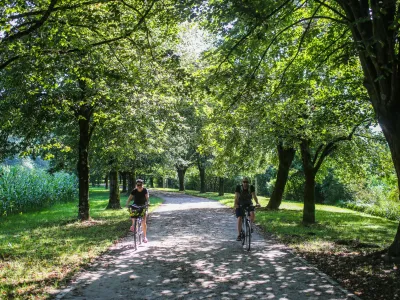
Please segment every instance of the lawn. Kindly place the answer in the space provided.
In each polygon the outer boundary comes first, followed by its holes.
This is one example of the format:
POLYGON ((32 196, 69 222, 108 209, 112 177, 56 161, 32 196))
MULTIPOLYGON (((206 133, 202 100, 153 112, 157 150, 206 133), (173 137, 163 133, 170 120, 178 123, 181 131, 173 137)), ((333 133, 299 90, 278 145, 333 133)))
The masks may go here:
MULTIPOLYGON (((0 298, 25 299, 45 299, 49 290, 57 287, 68 280, 74 273, 97 257, 119 239, 128 233, 130 222, 129 215, 126 209, 116 210, 104 210, 108 203, 109 191, 102 188, 90 188, 90 212, 92 220, 87 222, 77 222, 77 201, 64 204, 59 204, 45 210, 0 218, 0 298)), ((163 200, 152 196, 150 211, 154 210, 163 200)), ((121 204, 124 205, 127 197, 121 194, 121 204)))

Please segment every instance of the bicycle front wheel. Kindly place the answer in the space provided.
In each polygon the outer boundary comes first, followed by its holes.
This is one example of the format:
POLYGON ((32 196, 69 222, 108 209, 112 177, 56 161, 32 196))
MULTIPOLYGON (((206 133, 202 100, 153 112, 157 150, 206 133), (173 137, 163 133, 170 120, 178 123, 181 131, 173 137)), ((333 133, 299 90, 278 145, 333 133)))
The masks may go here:
POLYGON ((241 238, 242 246, 244 247, 246 244, 246 218, 244 217, 242 217, 242 223, 241 238))
POLYGON ((138 244, 140 245, 142 242, 143 233, 141 220, 137 220, 138 224, 137 236, 138 244))
POLYGON ((138 238, 138 222, 137 217, 134 222, 134 243, 133 241, 134 245, 134 250, 137 250, 138 238))
POLYGON ((246 241, 247 251, 250 251, 251 245, 251 225, 250 220, 247 219, 246 222, 246 241))

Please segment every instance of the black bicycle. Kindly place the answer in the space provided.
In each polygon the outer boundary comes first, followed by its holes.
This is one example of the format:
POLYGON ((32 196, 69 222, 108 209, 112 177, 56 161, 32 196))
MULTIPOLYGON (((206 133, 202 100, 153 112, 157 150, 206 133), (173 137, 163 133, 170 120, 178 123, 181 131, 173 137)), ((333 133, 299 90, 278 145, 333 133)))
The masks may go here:
POLYGON ((130 206, 129 205, 129 210, 130 214, 135 220, 133 224, 134 242, 134 250, 137 250, 138 245, 140 245, 143 241, 143 237, 142 220, 145 215, 146 214, 148 205, 139 206, 134 204, 130 206))
POLYGON ((250 219, 250 212, 255 210, 255 206, 242 206, 241 205, 240 210, 241 208, 243 213, 242 220, 241 239, 242 245, 248 251, 250 251, 251 247, 252 225, 250 219))

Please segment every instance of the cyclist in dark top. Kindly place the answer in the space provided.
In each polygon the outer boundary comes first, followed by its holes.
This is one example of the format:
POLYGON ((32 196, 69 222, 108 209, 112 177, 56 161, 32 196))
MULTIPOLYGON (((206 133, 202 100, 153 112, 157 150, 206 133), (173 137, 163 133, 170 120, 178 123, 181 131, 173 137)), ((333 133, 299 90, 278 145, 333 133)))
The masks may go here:
MULTIPOLYGON (((260 205, 258 199, 255 192, 255 187, 252 185, 249 186, 249 179, 245 176, 242 181, 242 185, 237 185, 235 192, 235 202, 234 206, 236 210, 236 215, 238 220, 237 224, 238 234, 237 241, 242 240, 240 235, 242 224, 242 219, 244 210, 239 208, 239 206, 245 207, 248 206, 253 206, 252 199, 254 199, 258 208, 260 205)), ((253 224, 255 219, 254 207, 250 213, 250 220, 253 224)), ((252 228, 253 231, 253 227, 252 228)))
MULTIPOLYGON (((132 199, 134 199, 133 204, 140 206, 147 205, 145 204, 150 204, 149 199, 149 194, 147 189, 143 187, 143 180, 141 179, 137 179, 136 182, 136 186, 132 191, 126 203, 126 207, 129 207, 129 204, 132 199)), ((146 219, 147 215, 145 212, 143 219, 142 218, 142 223, 144 238, 143 240, 145 244, 146 243, 148 242, 146 233, 147 229, 146 219)), ((132 225, 130 229, 132 232, 134 229, 134 217, 130 217, 132 218, 132 225)))

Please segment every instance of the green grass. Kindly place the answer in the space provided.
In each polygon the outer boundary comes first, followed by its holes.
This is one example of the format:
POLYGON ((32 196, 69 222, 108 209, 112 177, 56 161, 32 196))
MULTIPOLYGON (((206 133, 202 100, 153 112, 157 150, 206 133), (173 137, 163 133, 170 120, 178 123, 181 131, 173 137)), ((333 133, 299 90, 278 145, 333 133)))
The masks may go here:
MULTIPOLYGON (((41 211, 9 216, 0 220, 0 298, 27 299, 45 299, 50 288, 56 288, 84 265, 90 262, 97 257, 116 241, 127 234, 130 224, 129 214, 126 209, 116 210, 104 210, 108 202, 109 192, 103 188, 92 188, 90 192, 90 206, 91 222, 77 222, 77 202, 56 205, 48 209, 41 211)), ((152 196, 150 211, 154 210, 163 200, 152 196)), ((127 197, 121 194, 121 204, 125 205, 127 197)))
MULTIPOLYGON (((314 252, 323 251, 339 252, 345 250, 347 246, 339 245, 338 240, 353 241, 357 240, 361 243, 372 244, 378 246, 372 250, 380 250, 386 248, 392 243, 398 226, 398 222, 343 208, 326 205, 316 205, 316 217, 317 223, 312 225, 306 226, 302 223, 302 217, 303 203, 283 201, 278 211, 271 211, 260 208, 256 212, 256 223, 261 226, 264 230, 275 235, 291 247, 303 251, 310 251, 314 252)), ((204 194, 194 191, 187 190, 185 193, 196 196, 217 200, 223 204, 233 208, 234 202, 234 194, 225 193, 224 196, 218 196, 218 193, 209 192, 204 194)), ((267 205, 269 198, 262 197, 258 197, 260 203, 263 208, 267 205)))

